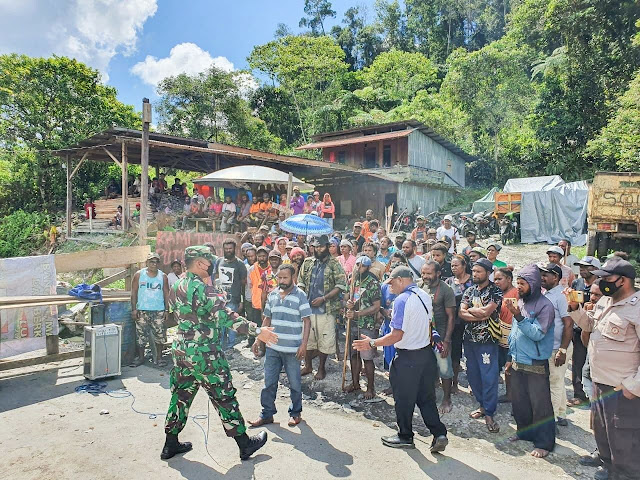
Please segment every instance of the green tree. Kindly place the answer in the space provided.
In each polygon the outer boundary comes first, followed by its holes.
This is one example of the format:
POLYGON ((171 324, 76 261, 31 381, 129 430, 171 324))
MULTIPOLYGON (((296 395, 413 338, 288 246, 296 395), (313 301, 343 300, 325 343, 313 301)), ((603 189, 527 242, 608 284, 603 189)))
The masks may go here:
POLYGON ((385 50, 397 49, 400 50, 409 50, 411 46, 408 37, 406 16, 400 7, 398 0, 394 0, 390 2, 386 0, 376 0, 375 7, 377 14, 377 21, 382 37, 382 45, 385 50))
MULTIPOLYGON (((3 155, 5 163, 15 175, 0 190, 20 192, 13 200, 14 206, 18 197, 31 208, 50 211, 56 210, 64 205, 66 184, 66 176, 60 158, 51 154, 50 150, 66 147, 96 133, 115 126, 136 127, 141 123, 133 108, 118 101, 115 88, 102 85, 99 72, 77 61, 65 57, 37 58, 13 54, 0 56, 0 144, 17 154, 3 155), (26 182, 22 185, 15 184, 21 180, 26 182)), ((105 181, 106 165, 84 165, 79 172, 97 183, 105 181)), ((5 200, 0 207, 4 213, 13 208, 5 200)))
POLYGON ((324 22, 326 18, 335 18, 336 13, 332 8, 331 2, 327 0, 305 0, 304 11, 306 16, 301 19, 298 25, 303 28, 307 27, 311 29, 312 35, 325 35, 324 22))
POLYGON ((288 95, 293 99, 302 141, 306 142, 310 135, 320 132, 332 124, 332 120, 321 108, 330 104, 341 95, 343 79, 348 70, 348 64, 344 61, 345 55, 343 50, 328 36, 315 37, 305 36, 289 36, 254 48, 248 59, 250 67, 264 73, 288 95))
POLYGON ((212 66, 208 70, 196 75, 181 74, 164 79, 158 86, 159 101, 156 106, 159 116, 158 126, 161 131, 177 135, 265 150, 280 150, 281 141, 269 132, 264 122, 252 115, 248 103, 243 97, 241 85, 247 74, 243 72, 226 72, 212 66))
POLYGON ((607 170, 640 171, 640 72, 631 82, 627 91, 615 102, 613 107, 614 115, 598 135, 588 143, 586 154, 598 169, 607 170))

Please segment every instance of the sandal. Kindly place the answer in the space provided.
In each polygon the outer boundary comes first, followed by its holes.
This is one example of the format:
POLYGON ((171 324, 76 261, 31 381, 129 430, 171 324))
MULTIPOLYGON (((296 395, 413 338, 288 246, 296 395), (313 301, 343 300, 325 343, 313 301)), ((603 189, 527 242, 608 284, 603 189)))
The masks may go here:
POLYGON ((499 433, 500 429, 500 428, 497 422, 493 421, 495 422, 488 423, 486 424, 487 428, 490 433, 499 433))
POLYGON ((485 417, 485 414, 481 409, 477 409, 469 414, 469 417, 473 419, 479 419, 485 417))

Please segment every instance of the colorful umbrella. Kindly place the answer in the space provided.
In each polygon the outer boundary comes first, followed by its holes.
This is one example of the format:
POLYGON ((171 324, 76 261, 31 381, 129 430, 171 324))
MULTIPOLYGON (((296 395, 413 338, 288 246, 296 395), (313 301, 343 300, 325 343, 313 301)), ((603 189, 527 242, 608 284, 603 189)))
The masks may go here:
POLYGON ((280 228, 285 231, 299 235, 314 235, 329 234, 333 232, 333 230, 325 220, 317 216, 308 214, 296 214, 279 223, 280 228))

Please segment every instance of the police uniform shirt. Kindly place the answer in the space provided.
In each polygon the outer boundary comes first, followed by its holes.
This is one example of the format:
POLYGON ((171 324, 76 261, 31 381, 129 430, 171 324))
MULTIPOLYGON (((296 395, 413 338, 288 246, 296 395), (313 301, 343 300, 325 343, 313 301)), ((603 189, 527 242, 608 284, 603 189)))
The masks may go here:
POLYGON ((411 284, 394 300, 393 305, 390 325, 393 330, 403 330, 403 336, 401 340, 394 345, 397 349, 412 350, 417 350, 425 347, 431 343, 430 332, 430 326, 433 309, 430 295, 420 289, 415 284, 411 284))
POLYGON ((626 298, 614 304, 611 297, 602 297, 591 311, 586 311, 581 306, 579 310, 570 313, 571 317, 584 331, 591 332, 588 348, 591 368, 591 377, 594 382, 615 387, 621 384, 633 394, 640 397, 640 292, 636 292, 626 298))

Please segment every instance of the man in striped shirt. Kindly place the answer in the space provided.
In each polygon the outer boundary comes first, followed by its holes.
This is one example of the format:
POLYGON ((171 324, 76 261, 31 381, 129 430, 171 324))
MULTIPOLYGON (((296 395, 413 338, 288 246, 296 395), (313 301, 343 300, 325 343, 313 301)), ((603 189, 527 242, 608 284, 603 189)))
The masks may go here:
MULTIPOLYGON (((283 367, 289 381, 292 402, 289 408, 290 419, 288 425, 293 427, 301 422, 302 400, 300 362, 306 353, 306 348, 311 328, 310 317, 312 312, 306 294, 295 285, 293 281, 295 270, 291 264, 283 264, 278 268, 277 277, 279 288, 272 291, 268 296, 264 309, 262 326, 272 326, 278 337, 278 343, 267 346, 265 355, 264 370, 265 385, 261 393, 261 399, 262 411, 259 418, 254 422, 250 422, 253 428, 272 423, 276 412, 275 401, 280 373, 283 367)), ((254 353, 258 355, 261 341, 256 340, 253 347, 254 353)))

